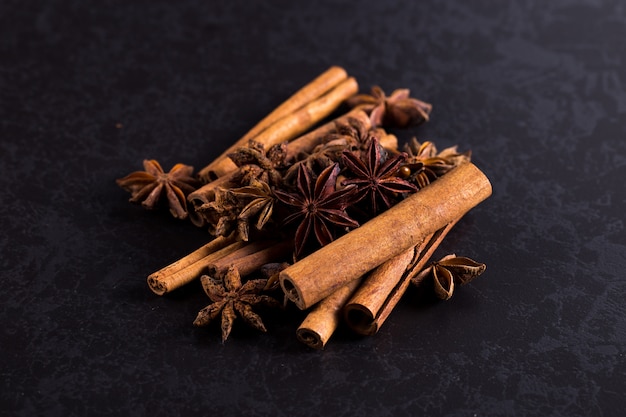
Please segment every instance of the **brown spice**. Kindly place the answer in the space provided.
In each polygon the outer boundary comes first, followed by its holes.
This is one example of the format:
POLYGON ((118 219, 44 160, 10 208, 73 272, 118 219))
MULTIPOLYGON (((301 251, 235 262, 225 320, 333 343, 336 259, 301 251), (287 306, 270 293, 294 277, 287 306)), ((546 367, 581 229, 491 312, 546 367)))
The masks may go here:
POLYGON ((486 268, 485 264, 479 263, 467 257, 458 257, 453 254, 445 256, 440 260, 433 263, 410 280, 415 285, 419 285, 428 278, 433 279, 435 293, 441 300, 447 300, 451 298, 455 290, 455 285, 464 285, 468 283, 484 272, 486 268))
POLYGON ((339 227, 348 228, 354 228, 359 226, 358 222, 350 218, 344 209, 350 204, 350 199, 356 190, 352 187, 347 187, 340 190, 336 190, 337 177, 340 169, 338 164, 334 164, 323 171, 315 178, 312 171, 305 165, 299 165, 297 184, 297 192, 289 193, 279 190, 273 190, 276 197, 284 204, 292 208, 293 212, 283 220, 287 225, 293 221, 301 221, 295 233, 295 239, 294 243, 295 251, 294 257, 298 258, 304 252, 306 244, 314 237, 319 244, 323 246, 334 240, 339 227))
MULTIPOLYGON (((247 242, 239 241, 233 241, 233 242, 210 253, 178 270, 174 270, 164 274, 155 273, 148 277, 148 285, 156 294, 161 295, 168 293, 189 283, 198 278, 207 271, 208 267, 217 260, 232 254, 245 246, 247 242)), ((214 240, 222 239, 220 236, 214 240)))
POLYGON ((342 315, 342 308, 348 299, 361 282, 359 279, 354 281, 340 288, 317 304, 307 316, 297 330, 296 334, 299 340, 306 345, 315 349, 323 349, 328 341, 339 325, 342 315))
POLYGON ((171 291, 187 283, 186 279, 179 280, 171 278, 173 275, 208 256, 236 242, 234 234, 230 236, 219 237, 204 245, 184 257, 161 269, 151 274, 146 278, 150 289, 158 295, 162 295, 171 291))
POLYGON ((371 272, 364 280, 362 284, 346 304, 344 310, 344 315, 348 326, 358 333, 365 335, 373 335, 378 331, 407 289, 413 276, 422 269, 447 234, 456 225, 456 220, 436 232, 425 237, 421 243, 384 263, 371 272))
POLYGON ((199 183, 193 175, 193 167, 178 163, 166 174, 157 160, 143 160, 144 171, 137 171, 130 174, 123 178, 116 180, 117 184, 131 193, 131 202, 141 202, 142 206, 148 209, 154 209, 164 196, 167 200, 170 212, 173 216, 177 218, 183 219, 187 217, 187 211, 186 196, 195 190, 199 183))
POLYGON ((280 281, 285 294, 301 309, 306 309, 331 294, 337 289, 358 278, 384 262, 423 241, 425 237, 457 219, 488 197, 491 193, 491 185, 485 175, 470 162, 459 166, 441 178, 356 229, 325 246, 281 272, 280 281))
POLYGON ((348 104, 357 108, 361 108, 370 113, 370 117, 373 126, 394 127, 406 127, 410 125, 423 123, 429 120, 429 116, 433 105, 411 97, 409 89, 398 89, 392 92, 391 96, 387 96, 379 86, 374 86, 371 90, 371 94, 362 94, 356 95, 349 100, 348 104))
MULTIPOLYGON (((252 138, 261 143, 267 148, 279 143, 293 139, 305 132, 318 122, 330 115, 337 107, 358 90, 358 85, 355 79, 351 77, 344 80, 322 95, 294 111, 287 114, 275 121, 252 138)), ((232 146, 220 157, 203 169, 200 174, 203 178, 212 179, 222 176, 236 169, 236 165, 226 156, 246 143, 247 139, 242 143, 238 142, 232 146)))
POLYGON ((288 259, 293 247, 292 243, 287 241, 261 240, 248 243, 236 251, 218 259, 208 265, 207 271, 208 275, 215 276, 219 276, 225 273, 230 266, 235 265, 242 276, 246 276, 266 264, 283 260, 288 259))
POLYGON ((226 341, 231 332, 235 320, 237 316, 241 317, 247 324, 265 333, 266 329, 259 315, 252 310, 252 306, 263 305, 274 307, 280 307, 280 303, 275 299, 267 295, 261 294, 266 285, 267 279, 248 280, 243 286, 238 269, 234 266, 230 266, 222 279, 216 279, 205 275, 201 277, 203 288, 213 303, 201 310, 194 321, 194 326, 206 326, 221 314, 222 343, 226 341))

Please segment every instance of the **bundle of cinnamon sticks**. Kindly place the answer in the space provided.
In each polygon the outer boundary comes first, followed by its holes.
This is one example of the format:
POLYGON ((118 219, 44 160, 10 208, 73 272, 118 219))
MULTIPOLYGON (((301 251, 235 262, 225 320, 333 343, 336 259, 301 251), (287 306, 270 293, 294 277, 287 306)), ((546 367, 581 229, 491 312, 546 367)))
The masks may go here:
MULTIPOLYGON (((359 334, 372 335, 378 331, 418 273, 424 269, 438 246, 458 221, 469 211, 491 195, 490 181, 467 157, 434 180, 421 184, 419 191, 402 196, 399 202, 326 244, 298 259, 294 258, 293 238, 278 228, 258 239, 250 238, 239 229, 213 237, 207 244, 170 265, 148 276, 148 285, 155 294, 164 295, 205 275, 219 277, 234 266, 242 277, 252 276, 268 265, 280 265, 267 278, 267 287, 279 285, 286 299, 309 313, 296 331, 297 338, 310 347, 322 349, 342 321, 359 334)), ((196 226, 207 226, 207 217, 201 213, 209 206, 214 208, 216 199, 225 199, 225 191, 234 189, 243 172, 231 155, 252 141, 261 153, 280 148, 280 160, 293 163, 302 155, 309 155, 340 125, 349 121, 367 129, 379 129, 381 147, 391 155, 400 153, 396 136, 387 133, 371 121, 381 121, 380 111, 393 111, 413 105, 424 119, 430 111, 430 104, 407 98, 403 90, 397 90, 398 101, 395 110, 388 107, 395 104, 382 97, 378 103, 368 104, 367 100, 340 115, 335 114, 359 93, 358 83, 343 68, 331 67, 295 93, 196 175, 203 185, 187 195, 189 217, 196 226)), ((260 193, 256 209, 269 216, 274 200, 260 193)), ((437 156, 431 155, 416 162, 423 178, 430 162, 437 170, 437 156)), ((241 224, 241 219, 231 219, 234 224, 241 224)), ((408 110, 403 115, 414 115, 408 110)))

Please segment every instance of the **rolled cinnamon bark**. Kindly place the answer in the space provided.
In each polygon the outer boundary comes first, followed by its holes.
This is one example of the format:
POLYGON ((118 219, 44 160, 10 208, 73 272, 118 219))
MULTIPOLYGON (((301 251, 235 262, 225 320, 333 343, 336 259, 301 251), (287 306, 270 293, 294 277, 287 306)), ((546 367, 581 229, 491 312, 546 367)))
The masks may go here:
POLYGON ((227 159, 227 155, 240 146, 245 146, 249 140, 254 138, 263 131, 280 119, 290 114, 324 94, 346 79, 347 75, 346 71, 342 68, 337 66, 333 66, 296 92, 259 122, 249 131, 234 144, 217 158, 210 164, 198 172, 199 177, 206 181, 211 181, 210 174, 213 166, 223 159, 227 159))
POLYGON ((209 264, 207 270, 209 276, 220 276, 224 274, 231 265, 235 265, 238 269, 241 276, 248 275, 266 264, 289 258, 293 249, 293 244, 290 239, 282 241, 260 241, 249 243, 236 251, 209 264))
MULTIPOLYGON (((338 84, 321 96, 277 120, 252 138, 264 145, 266 149, 272 146, 292 139, 305 132, 314 125, 328 116, 342 103, 358 91, 358 84, 353 77, 349 77, 338 84)), ((243 142, 238 141, 213 162, 201 170, 198 174, 201 178, 216 178, 226 174, 236 169, 236 165, 227 155, 243 145, 247 144, 247 140, 243 142)))
POLYGON ((288 143, 287 150, 286 160, 290 161, 297 157, 300 153, 310 153, 316 146, 320 144, 325 136, 335 130, 338 123, 346 123, 350 118, 354 118, 365 124, 368 128, 371 127, 371 122, 367 113, 359 109, 355 110, 352 110, 345 114, 340 116, 333 120, 324 124, 313 130, 294 139, 288 143))
POLYGON ((373 335, 378 331, 409 286, 412 277, 424 267, 444 238, 457 222, 453 221, 435 233, 429 235, 419 244, 384 263, 375 269, 366 277, 361 285, 345 305, 343 312, 345 320, 349 327, 356 332, 363 335, 373 335))
POLYGON ((201 206, 203 204, 211 202, 214 197, 216 187, 229 188, 232 183, 233 176, 234 178, 234 171, 229 174, 216 179, 204 185, 191 193, 187 196, 187 200, 197 207, 201 206))
POLYGON ((236 241, 236 236, 234 233, 227 237, 221 236, 214 239, 186 256, 167 266, 151 274, 147 278, 147 282, 150 289, 158 295, 162 295, 182 286, 193 280, 197 277, 193 271, 198 268, 202 269, 201 260, 212 262, 218 257, 226 255, 242 245, 236 241))
POLYGON ((421 190, 354 230, 316 251, 282 271, 279 277, 281 285, 287 297, 301 309, 306 309, 329 295, 339 288, 360 277, 374 268, 421 242, 430 234, 435 232, 463 215, 490 195, 492 190, 489 180, 474 164, 467 162, 455 168, 421 190))
POLYGON ((323 349, 330 338, 340 324, 342 308, 358 286, 361 280, 357 279, 340 288, 317 304, 308 315, 296 331, 297 338, 303 343, 315 349, 323 349))

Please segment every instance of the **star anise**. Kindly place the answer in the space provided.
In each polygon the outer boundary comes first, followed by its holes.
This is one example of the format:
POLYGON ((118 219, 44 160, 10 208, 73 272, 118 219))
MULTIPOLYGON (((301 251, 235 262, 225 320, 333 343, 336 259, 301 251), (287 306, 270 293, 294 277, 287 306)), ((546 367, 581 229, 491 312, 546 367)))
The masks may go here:
POLYGON ((438 153, 434 143, 427 141, 421 143, 414 137, 404 148, 408 156, 406 162, 403 166, 402 171, 403 177, 416 185, 420 188, 422 188, 460 164, 469 161, 471 157, 471 152, 459 153, 456 146, 447 148, 438 153))
POLYGON ((122 178, 116 180, 117 184, 131 193, 130 201, 142 204, 146 208, 151 209, 155 208, 164 195, 167 200, 171 214, 177 218, 183 219, 187 217, 188 213, 187 209, 186 196, 195 190, 201 183, 192 176, 193 167, 179 163, 175 165, 167 174, 156 160, 143 160, 144 171, 136 171, 122 178))
POLYGON ((262 230, 265 225, 271 218, 273 210, 275 199, 268 184, 256 179, 252 179, 250 185, 229 190, 243 206, 237 217, 238 221, 238 233, 241 240, 248 241, 250 224, 253 221, 257 230, 262 230), (252 220, 256 217, 256 221, 252 220))
POLYGON ((335 126, 333 130, 321 138, 321 143, 314 148, 309 154, 303 154, 298 156, 298 161, 289 168, 284 176, 285 181, 289 183, 293 183, 299 169, 299 165, 304 164, 313 171, 320 171, 335 163, 340 161, 343 151, 348 150, 355 150, 361 148, 363 143, 368 139, 368 127, 358 119, 353 117, 348 117, 347 120, 335 122, 335 126))
POLYGON ((279 200, 296 211, 284 218, 285 225, 300 219, 300 223, 295 234, 295 257, 299 258, 313 233, 319 244, 323 246, 334 240, 337 228, 355 228, 359 226, 358 222, 349 217, 346 210, 355 191, 355 187, 346 187, 340 190, 336 189, 337 178, 340 171, 339 164, 334 164, 324 169, 316 179, 313 172, 303 163, 299 168, 297 179, 297 192, 290 193, 277 189, 273 192, 279 200))
POLYGON ((425 279, 430 278, 433 280, 435 293, 441 300, 447 300, 451 298, 455 289, 455 285, 465 285, 484 272, 486 268, 485 264, 479 263, 467 257, 457 257, 453 254, 444 257, 440 260, 433 263, 410 280, 415 285, 421 284, 425 279))
POLYGON ((369 196, 369 204, 372 214, 378 213, 380 208, 380 201, 387 208, 391 207, 398 195, 417 191, 416 186, 396 176, 407 154, 402 153, 389 157, 382 149, 377 138, 372 136, 363 160, 355 152, 344 152, 342 158, 344 164, 353 175, 341 183, 347 185, 357 185, 357 190, 355 201, 359 201, 369 196))
POLYGON ((239 201, 233 194, 230 189, 220 187, 216 187, 214 191, 214 199, 196 208, 196 212, 204 218, 208 226, 209 233, 215 236, 226 236, 230 234, 237 225, 237 219, 241 209, 241 205, 239 201))
POLYGON ((205 292, 213 303, 201 310, 194 321, 195 326, 206 326, 221 314, 221 324, 222 342, 226 341, 230 334, 235 320, 237 316, 241 317, 247 324, 263 332, 267 332, 260 316, 252 310, 252 306, 263 305, 273 307, 280 307, 282 303, 268 295, 261 294, 267 283, 267 279, 259 279, 249 280, 243 284, 238 269, 234 266, 230 266, 223 279, 216 279, 205 275, 200 278, 205 292))
POLYGON ((369 112, 372 126, 397 127, 403 128, 408 126, 422 123, 429 120, 429 115, 432 109, 432 105, 417 99, 410 97, 410 90, 406 89, 397 89, 388 97, 378 85, 371 88, 371 94, 358 94, 348 100, 348 104, 353 107, 361 107, 364 111, 369 112))
POLYGON ((227 156, 240 168, 240 174, 238 180, 242 185, 246 185, 254 178, 267 183, 272 186, 280 184, 282 179, 279 169, 284 167, 286 155, 286 144, 283 143, 270 147, 266 152, 263 144, 250 139, 247 146, 242 147, 227 156))
POLYGON ((357 149, 362 148, 364 144, 368 142, 370 130, 367 125, 356 118, 350 117, 344 122, 337 122, 336 125, 335 131, 328 134, 324 139, 325 142, 330 142, 338 139, 342 139, 353 149, 357 149))

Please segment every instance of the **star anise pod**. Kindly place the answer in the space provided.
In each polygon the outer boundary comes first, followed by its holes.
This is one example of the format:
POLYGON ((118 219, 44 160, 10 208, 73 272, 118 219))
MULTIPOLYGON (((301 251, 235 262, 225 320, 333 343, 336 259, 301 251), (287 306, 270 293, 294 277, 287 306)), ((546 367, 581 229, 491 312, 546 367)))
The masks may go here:
POLYGON ((239 167, 244 169, 240 170, 239 181, 242 185, 246 185, 254 178, 267 183, 273 187, 281 183, 282 179, 279 169, 284 167, 286 155, 286 144, 283 143, 270 147, 266 152, 263 144, 250 139, 247 146, 242 147, 227 156, 239 167))
POLYGON ((349 217, 345 208, 351 203, 353 194, 357 190, 353 187, 346 187, 340 190, 336 190, 337 178, 341 169, 337 163, 325 168, 315 180, 313 171, 303 164, 299 166, 297 180, 297 191, 290 193, 277 189, 273 192, 279 200, 295 211, 291 214, 284 218, 285 225, 299 220, 300 222, 295 234, 295 257, 299 258, 313 233, 318 243, 323 246, 334 240, 337 228, 355 228, 359 226, 358 222, 349 217))
POLYGON ((421 143, 415 138, 413 138, 404 148, 408 156, 406 162, 403 166, 401 172, 405 178, 419 187, 422 188, 460 164, 464 162, 469 162, 471 156, 471 152, 459 153, 456 146, 447 148, 438 153, 434 143, 427 141, 421 143))
POLYGON ((368 133, 368 127, 358 119, 353 117, 348 117, 347 120, 335 122, 335 126, 333 130, 321 138, 321 143, 314 148, 309 154, 304 153, 298 156, 298 161, 289 168, 284 176, 286 183, 294 183, 300 164, 306 164, 308 168, 315 172, 318 172, 339 161, 344 150, 355 150, 361 148, 363 143, 369 138, 368 133))
POLYGON ((196 208, 196 212, 204 218, 208 226, 209 233, 215 236, 228 236, 237 225, 237 219, 241 210, 241 203, 233 194, 230 189, 220 187, 216 187, 214 191, 214 199, 196 208))
POLYGON ((345 122, 337 122, 336 124, 335 131, 330 133, 324 138, 324 142, 332 142, 333 140, 342 139, 353 149, 357 149, 362 148, 369 138, 369 133, 371 129, 357 118, 349 117, 345 122))
POLYGON ((353 107, 361 107, 364 111, 369 112, 372 126, 397 127, 403 128, 408 126, 422 123, 429 120, 429 115, 432 109, 432 105, 417 99, 410 97, 410 90, 406 89, 397 89, 388 97, 378 85, 371 88, 371 94, 359 94, 354 96, 348 100, 348 104, 353 107))
POLYGON ((440 260, 436 262, 432 262, 430 266, 426 268, 410 280, 415 285, 420 285, 425 279, 430 278, 433 280, 435 293, 441 300, 447 300, 451 298, 455 289, 455 285, 465 285, 484 272, 486 268, 485 264, 479 263, 467 257, 457 257, 453 254, 444 257, 440 260))
POLYGON ((239 236, 242 240, 247 241, 249 236, 250 223, 254 221, 254 225, 257 230, 262 230, 265 225, 271 218, 273 210, 275 199, 271 190, 267 183, 253 178, 248 186, 232 189, 229 191, 244 205, 237 217, 238 221, 238 232, 239 236), (256 217, 256 221, 252 220, 256 217))
POLYGON ((146 208, 151 209, 155 208, 162 198, 166 198, 172 215, 177 218, 183 219, 187 217, 188 213, 187 209, 186 196, 195 190, 201 183, 192 176, 193 167, 179 163, 175 165, 167 174, 156 160, 143 160, 144 171, 136 171, 122 178, 116 180, 117 184, 131 193, 130 202, 140 203, 146 208))
POLYGON ((238 316, 242 318, 244 322, 258 330, 267 332, 260 316, 252 310, 252 306, 263 305, 273 307, 280 307, 282 303, 268 295, 261 294, 267 283, 267 279, 259 279, 249 280, 243 284, 238 269, 234 266, 230 266, 223 279, 216 279, 205 275, 200 278, 205 292, 213 303, 201 310, 194 321, 194 326, 206 326, 221 314, 221 324, 222 342, 226 341, 230 334, 235 320, 238 316))
POLYGON ((353 175, 343 181, 343 185, 356 185, 357 189, 355 201, 359 201, 367 197, 372 214, 377 214, 380 208, 380 202, 387 208, 391 207, 398 195, 418 191, 413 184, 398 177, 398 171, 407 155, 403 153, 392 156, 387 156, 376 137, 372 137, 363 159, 353 152, 344 152, 342 158, 344 164, 353 175))

